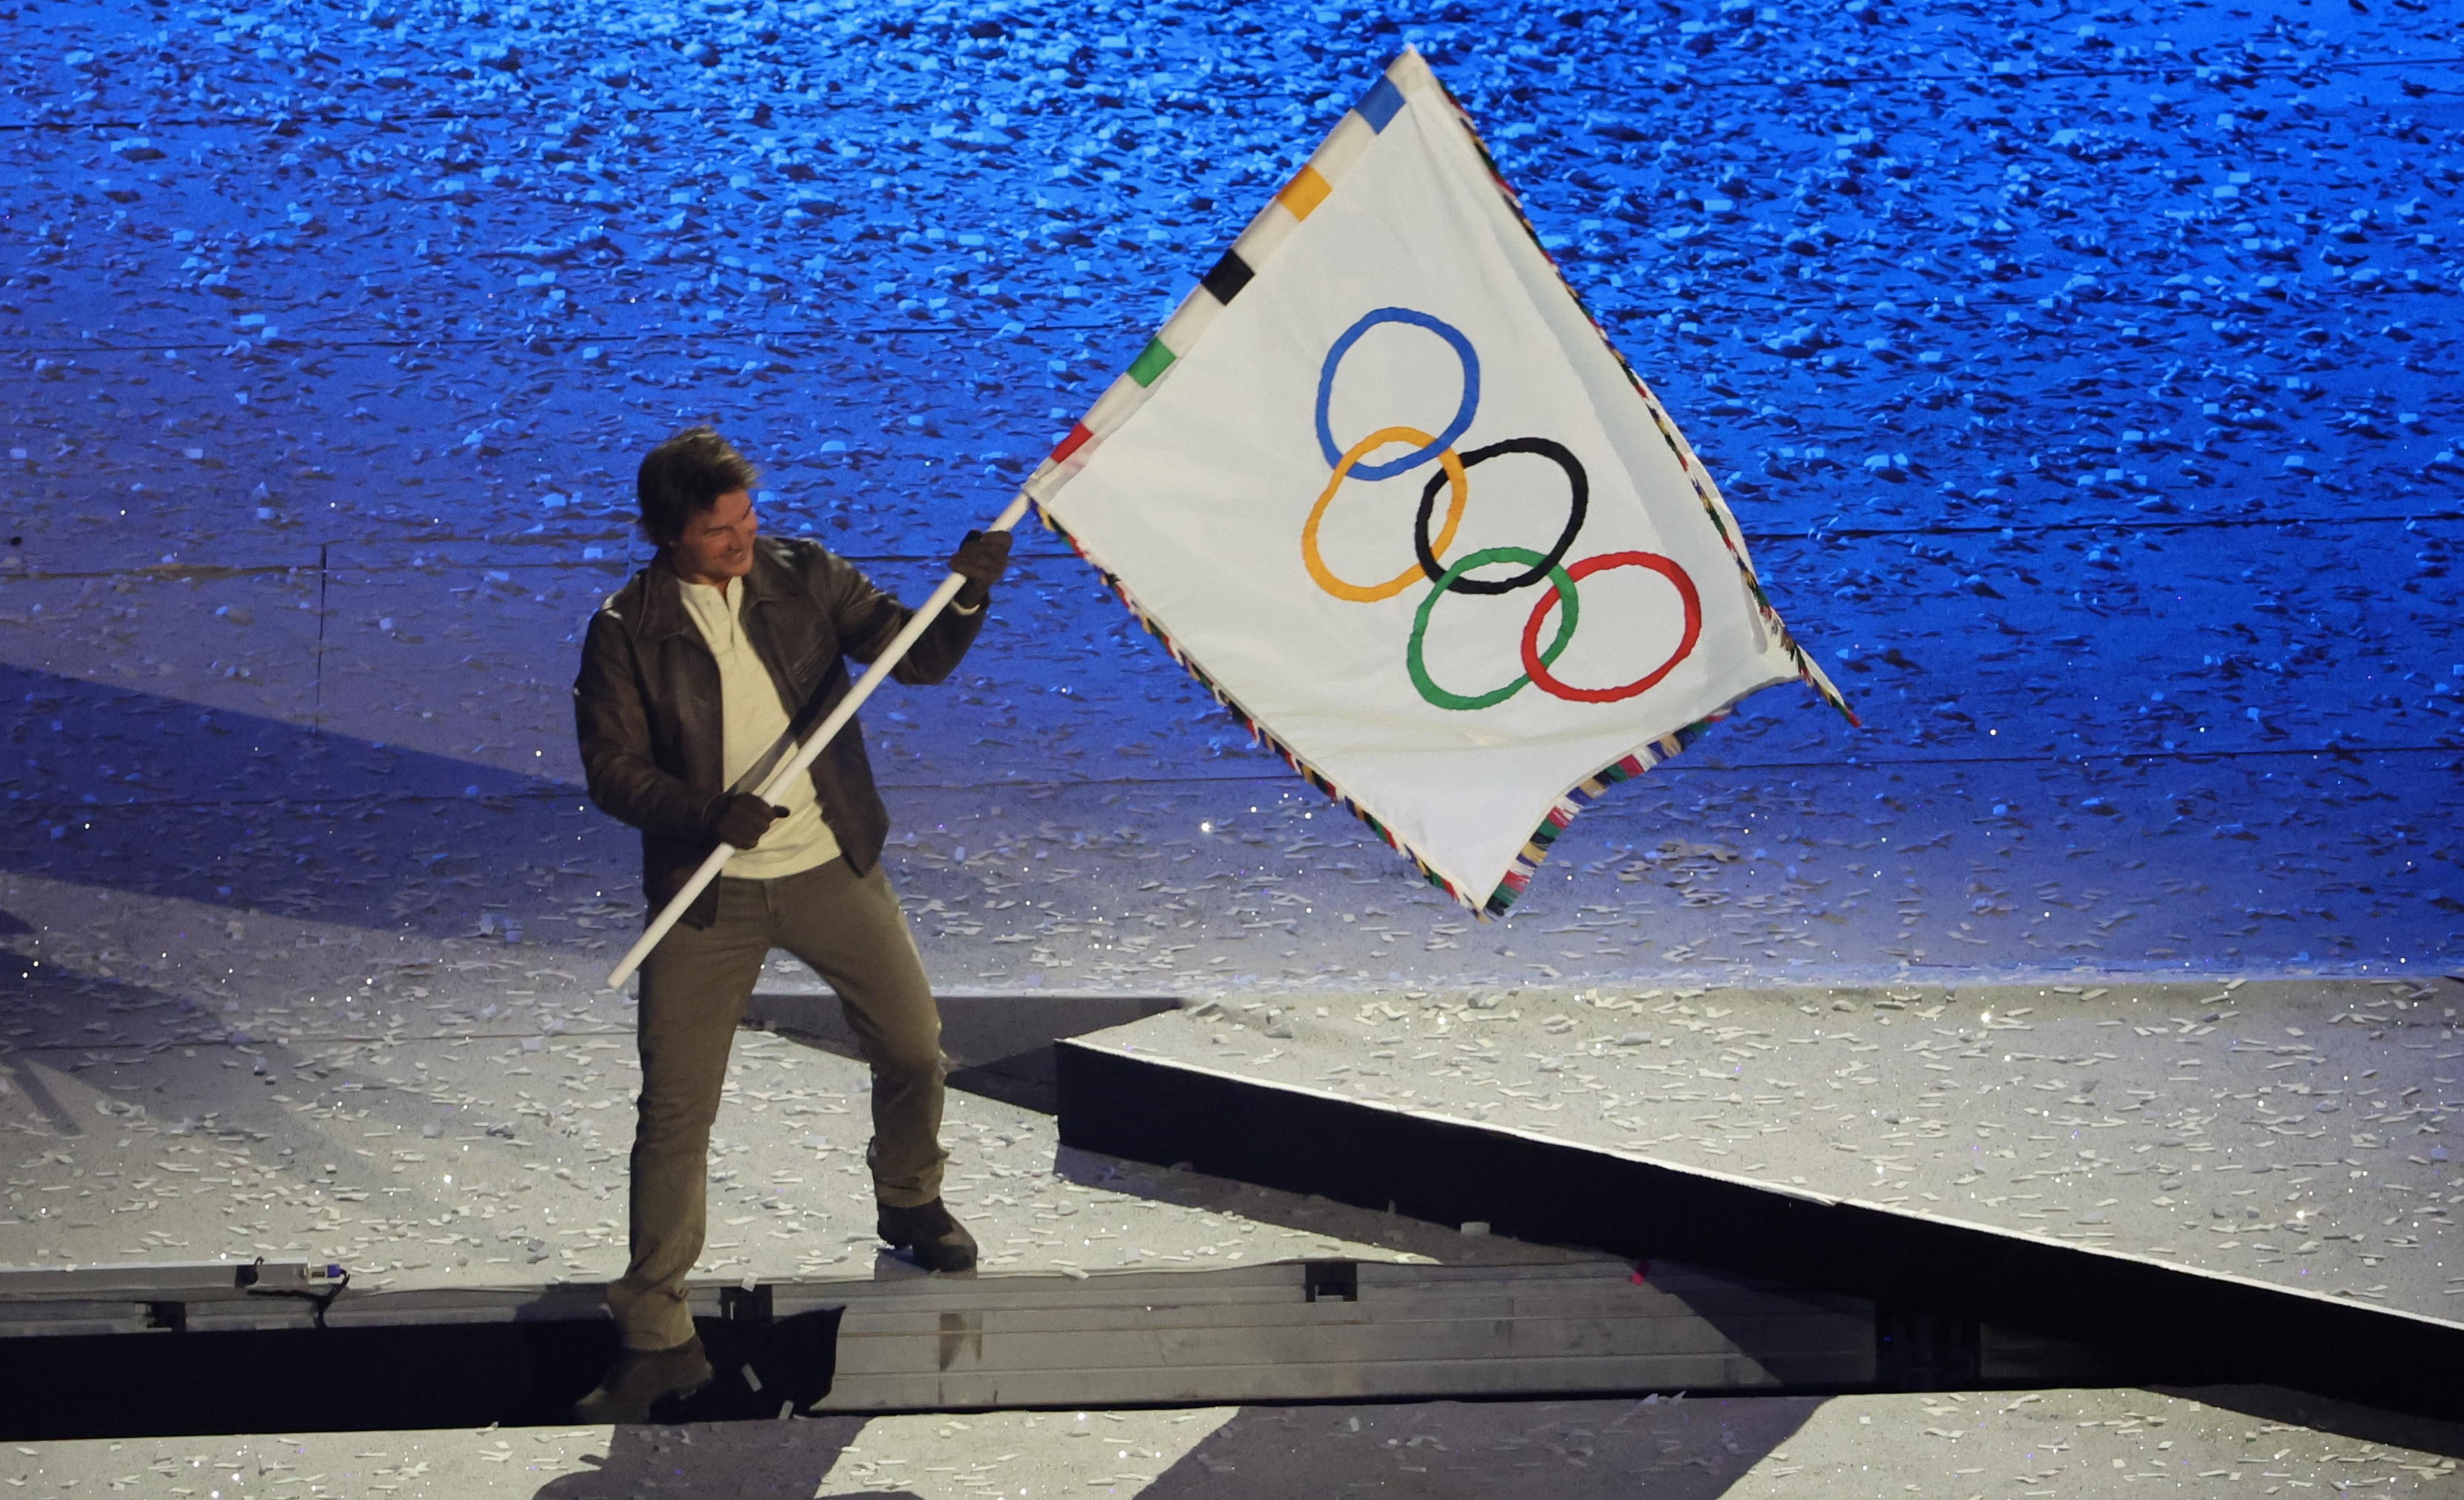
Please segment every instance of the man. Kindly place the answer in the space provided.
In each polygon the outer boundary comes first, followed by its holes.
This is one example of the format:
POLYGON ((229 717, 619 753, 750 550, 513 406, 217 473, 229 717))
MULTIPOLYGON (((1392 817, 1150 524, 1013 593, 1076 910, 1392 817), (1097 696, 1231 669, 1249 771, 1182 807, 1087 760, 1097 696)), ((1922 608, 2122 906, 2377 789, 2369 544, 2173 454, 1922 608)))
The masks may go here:
MULTIPOLYGON (((578 736, 590 797, 604 810, 642 830, 645 892, 653 912, 664 906, 720 840, 740 850, 641 966, 637 1030, 643 1076, 631 1162, 629 1267, 607 1292, 626 1353, 575 1416, 590 1423, 645 1421, 653 1401, 696 1390, 712 1376, 688 1312, 685 1277, 704 1247, 707 1147, 734 1035, 769 950, 781 946, 812 966, 837 992, 873 1072, 871 1167, 882 1238, 935 1271, 972 1269, 977 1245, 941 1204, 943 1070, 937 1011, 904 916, 879 865, 888 822, 856 724, 850 723, 774 806, 753 790, 850 688, 847 657, 870 663, 912 614, 816 541, 759 538, 753 466, 710 427, 695 427, 661 443, 639 467, 640 529, 660 550, 590 621, 575 693, 578 736)), ((990 591, 1007 568, 1008 533, 969 534, 949 565, 968 583, 891 672, 901 683, 935 683, 954 670, 979 630, 990 591)))

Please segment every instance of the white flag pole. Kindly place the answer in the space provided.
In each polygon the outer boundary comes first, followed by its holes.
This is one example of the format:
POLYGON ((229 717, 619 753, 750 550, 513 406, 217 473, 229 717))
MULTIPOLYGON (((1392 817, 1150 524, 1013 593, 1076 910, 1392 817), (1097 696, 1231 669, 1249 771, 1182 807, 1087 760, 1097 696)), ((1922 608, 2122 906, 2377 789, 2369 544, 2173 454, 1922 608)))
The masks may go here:
MULTIPOLYGON (((968 582, 956 571, 949 574, 806 740, 762 783, 757 794, 768 803, 797 777, 806 775, 813 762, 968 582)), ((606 977, 609 988, 620 988, 678 921, 703 890, 715 878, 737 849, 722 840, 606 977)), ((1009 532, 1024 517, 1030 498, 1022 491, 987 529, 994 532, 1009 532)))

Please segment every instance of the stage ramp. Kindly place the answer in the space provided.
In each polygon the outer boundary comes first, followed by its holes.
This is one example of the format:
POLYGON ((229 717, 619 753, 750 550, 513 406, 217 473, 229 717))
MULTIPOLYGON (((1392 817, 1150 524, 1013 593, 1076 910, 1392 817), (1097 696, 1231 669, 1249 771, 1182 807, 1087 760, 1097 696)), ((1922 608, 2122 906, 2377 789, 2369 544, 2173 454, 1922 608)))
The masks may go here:
POLYGON ((2261 1379, 2400 1405, 2453 1406, 2455 1388, 2410 1373, 2453 1366, 2464 1346, 2451 1200, 2463 1196, 2443 1130, 2460 1096, 2453 982, 2265 982, 2213 985, 2108 982, 1999 986, 1387 994, 1219 1003, 1061 1043, 1058 1052, 1063 1143, 1517 1238, 1688 1262, 1870 1299, 1941 1367, 1979 1367, 1991 1328, 2096 1346, 2160 1379, 2261 1379))

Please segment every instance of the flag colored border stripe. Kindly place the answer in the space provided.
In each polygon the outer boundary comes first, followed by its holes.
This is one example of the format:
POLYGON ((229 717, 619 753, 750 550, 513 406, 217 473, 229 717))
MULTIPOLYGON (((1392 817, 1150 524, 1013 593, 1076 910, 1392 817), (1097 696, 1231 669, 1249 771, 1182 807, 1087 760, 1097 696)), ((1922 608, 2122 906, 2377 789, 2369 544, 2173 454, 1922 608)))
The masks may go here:
POLYGON ((1176 360, 1174 352, 1157 338, 1152 340, 1126 373, 1141 386, 1151 386, 1176 360))

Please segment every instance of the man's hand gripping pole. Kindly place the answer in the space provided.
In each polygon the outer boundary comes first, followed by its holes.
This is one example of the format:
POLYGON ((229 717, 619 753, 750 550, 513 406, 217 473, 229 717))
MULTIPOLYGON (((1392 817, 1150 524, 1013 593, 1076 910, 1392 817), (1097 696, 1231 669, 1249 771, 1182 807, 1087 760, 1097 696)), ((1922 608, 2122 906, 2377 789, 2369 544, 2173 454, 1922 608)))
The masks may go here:
MULTIPOLYGON (((968 580, 955 570, 948 575, 816 730, 758 789, 758 796, 774 803, 779 790, 808 773, 811 765, 942 611, 949 606, 968 580)), ((606 982, 609 988, 621 988, 699 895, 719 874, 737 849, 721 841, 610 972, 606 982)), ((986 529, 1008 532, 1024 517, 1030 501, 1022 492, 986 529)))

